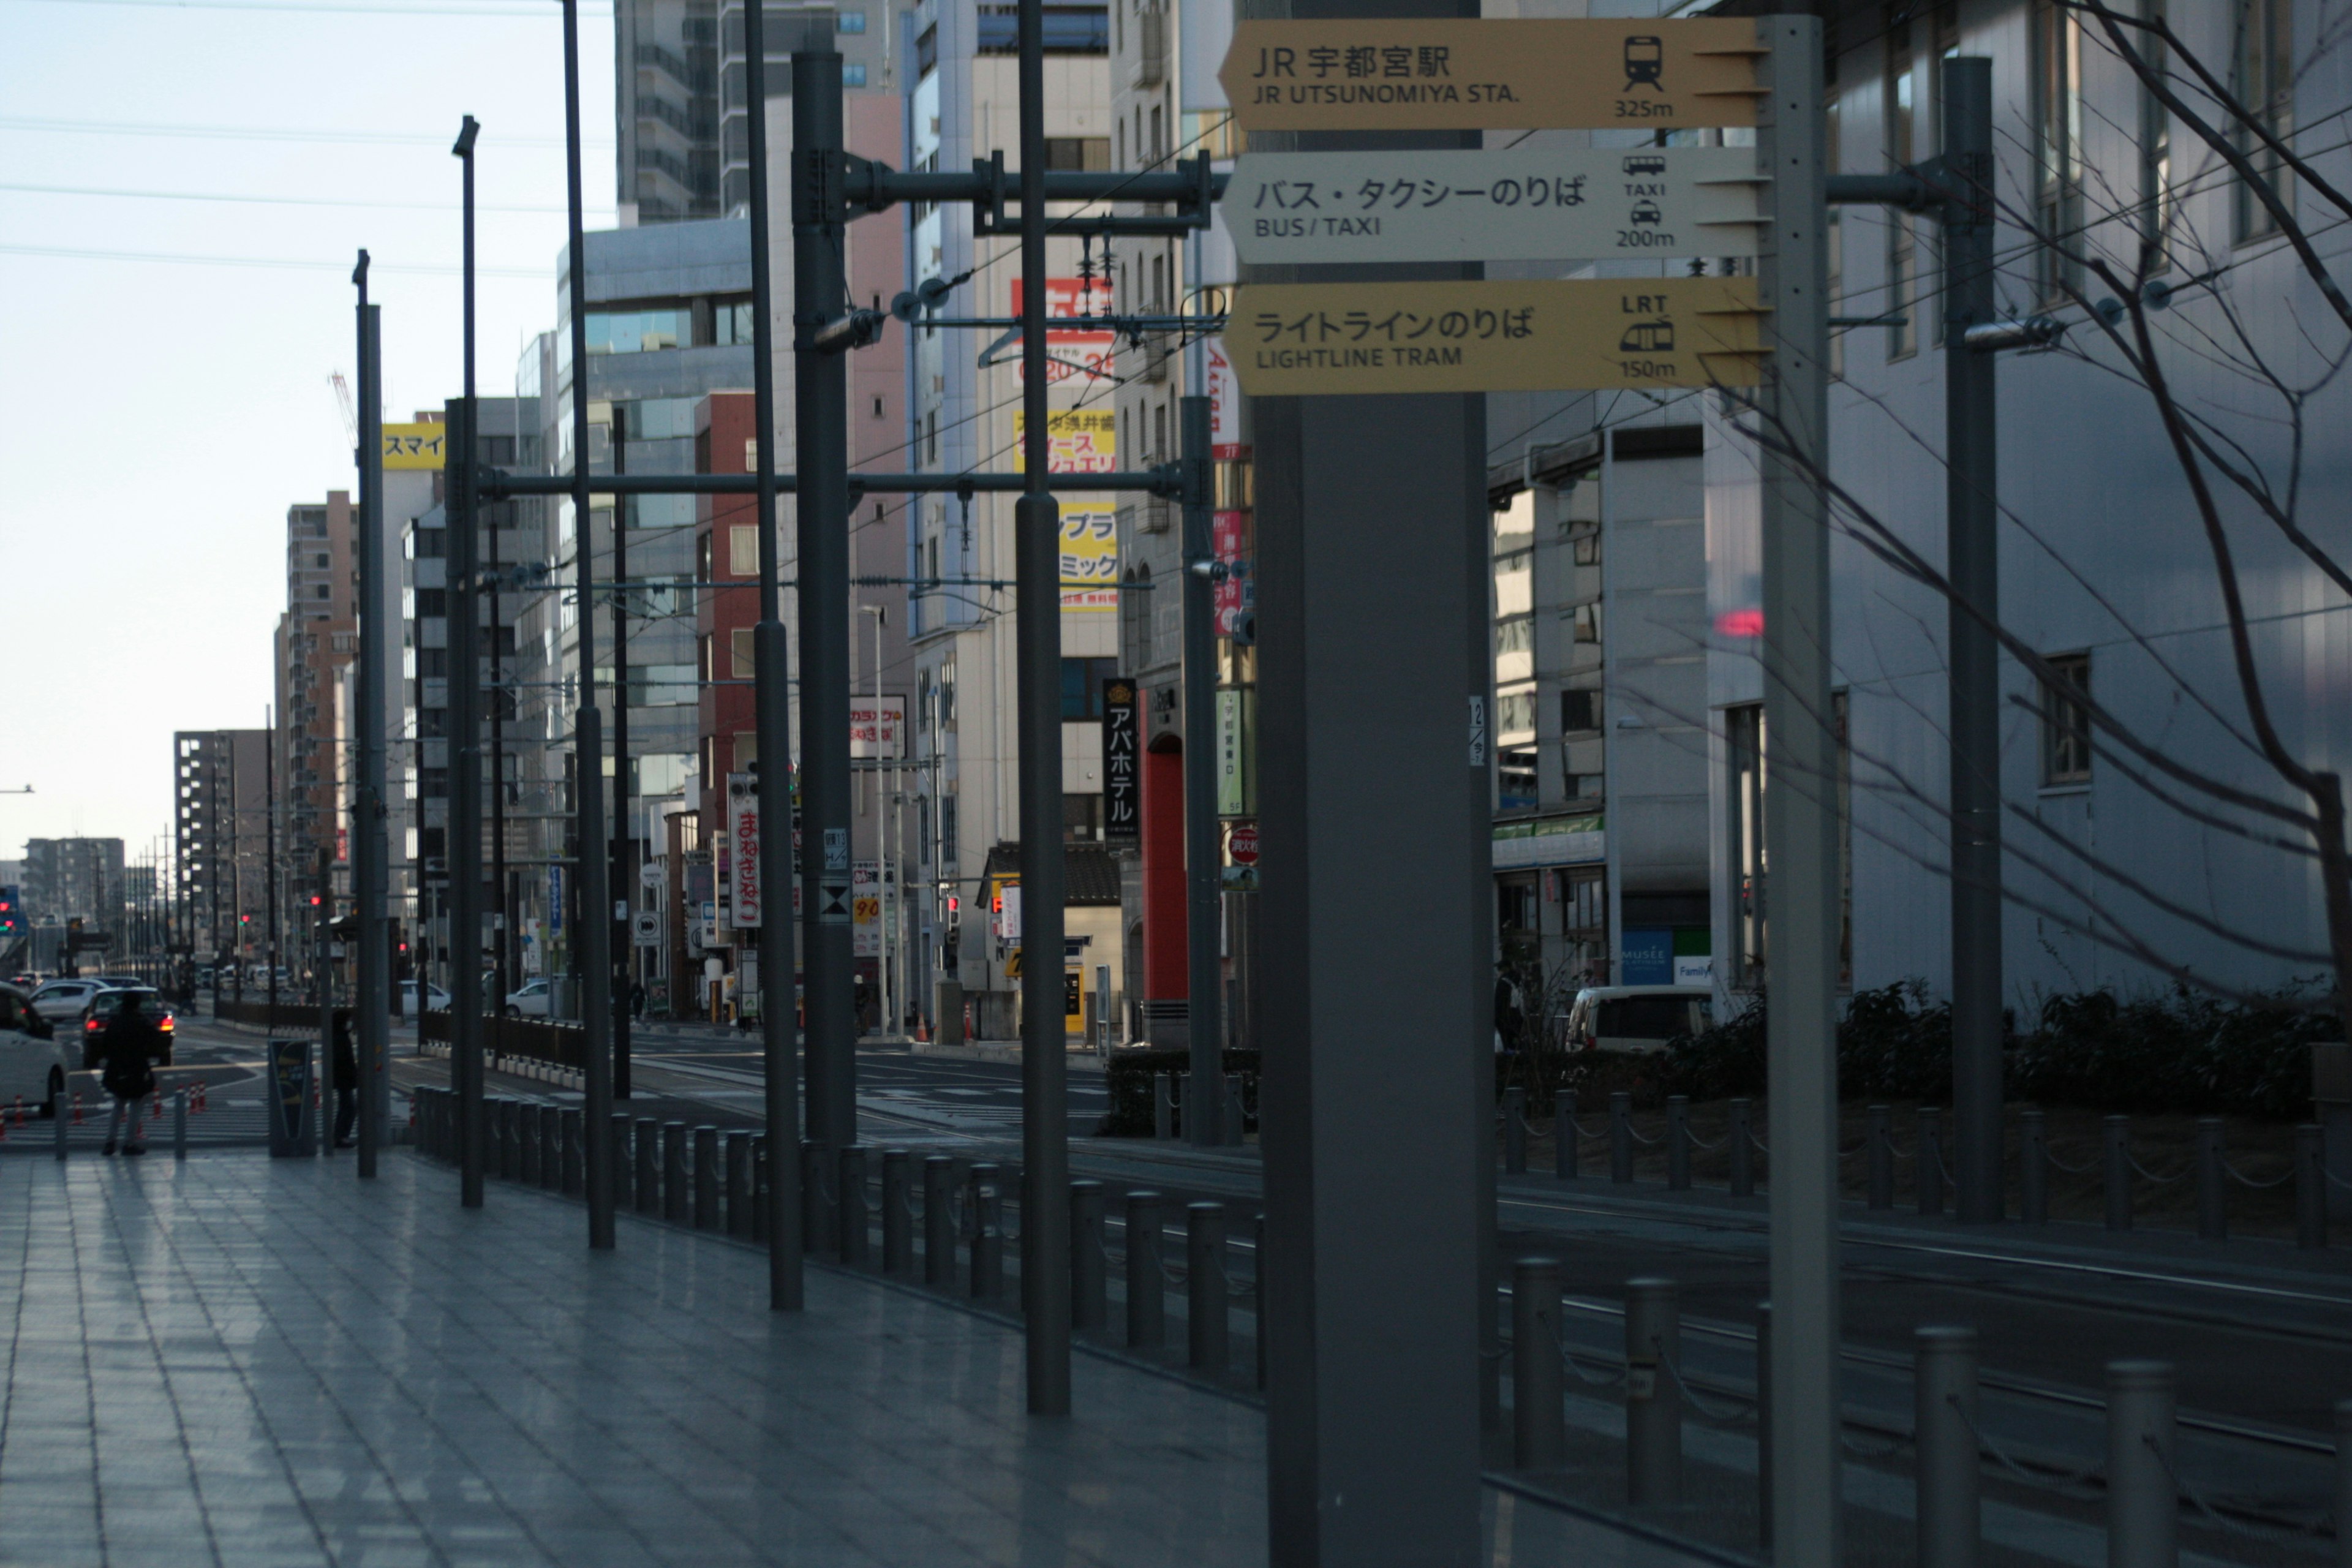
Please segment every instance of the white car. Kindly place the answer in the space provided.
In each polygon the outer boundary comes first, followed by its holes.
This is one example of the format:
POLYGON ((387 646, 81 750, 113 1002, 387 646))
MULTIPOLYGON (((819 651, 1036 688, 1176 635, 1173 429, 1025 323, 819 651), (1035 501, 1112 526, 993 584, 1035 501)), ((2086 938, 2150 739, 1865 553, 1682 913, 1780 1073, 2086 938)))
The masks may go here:
POLYGON ((1712 1024, 1713 992, 1710 987, 1660 985, 1585 987, 1578 993, 1567 1020, 1565 1048, 1571 1051, 1596 1049, 1636 1054, 1664 1051, 1674 1037, 1701 1032, 1712 1024))
POLYGON ((548 979, 541 978, 530 981, 522 988, 508 994, 505 1000, 505 1015, 511 1017, 531 1016, 545 1017, 551 1016, 551 992, 548 979))
POLYGON ((34 1006, 31 997, 14 986, 0 985, 0 1106, 11 1104, 17 1099, 37 1105, 43 1117, 54 1114, 55 1097, 63 1092, 72 1063, 67 1058, 70 1042, 60 1042, 60 1031, 34 1006))
MULTIPOLYGON (((418 982, 411 981, 401 984, 400 1011, 404 1017, 415 1017, 418 1016, 418 982)), ((446 1011, 450 1006, 450 994, 436 985, 425 983, 426 1005, 430 1010, 446 1011)))
POLYGON ((30 1005, 42 1019, 54 1024, 79 1019, 103 986, 97 979, 56 979, 44 984, 30 998, 30 1005))

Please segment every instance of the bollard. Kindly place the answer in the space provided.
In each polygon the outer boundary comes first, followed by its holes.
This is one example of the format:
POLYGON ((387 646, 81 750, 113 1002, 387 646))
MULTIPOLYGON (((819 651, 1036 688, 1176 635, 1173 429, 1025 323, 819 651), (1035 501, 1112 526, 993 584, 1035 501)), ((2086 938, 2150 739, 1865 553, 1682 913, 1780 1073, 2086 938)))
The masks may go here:
POLYGON ((1244 1118, 1242 1074, 1225 1074, 1225 1093, 1223 1131, 1224 1142, 1232 1147, 1244 1144, 1244 1118))
MULTIPOLYGON (((584 1190, 583 1148, 584 1112, 579 1108, 566 1107, 560 1110, 558 1140, 560 1169, 559 1176, 561 1191, 567 1196, 581 1196, 584 1190)), ((614 1149, 625 1146, 615 1142, 614 1149)))
POLYGON ((1512 1353, 1516 1467, 1523 1470, 1553 1470, 1565 1465, 1566 1431, 1563 1398, 1563 1367, 1559 1342, 1561 1300, 1561 1264, 1551 1258, 1522 1258, 1515 1263, 1512 1303, 1513 1340, 1512 1353))
POLYGON ((862 1144, 851 1144, 841 1149, 838 1159, 838 1242, 840 1260, 848 1267, 862 1268, 868 1264, 870 1241, 867 1182, 867 1149, 862 1144))
POLYGON ((1105 1249, 1105 1196, 1101 1182, 1081 1179, 1070 1182, 1070 1254, 1072 1276, 1072 1325, 1076 1331, 1101 1330, 1108 1322, 1107 1258, 1105 1249))
POLYGON ((1125 1201, 1125 1233, 1127 1342, 1129 1348, 1160 1350, 1165 1340, 1164 1283, 1161 1266, 1160 1194, 1150 1191, 1129 1191, 1125 1201))
POLYGON ((1580 1132, 1575 1120, 1577 1108, 1575 1091, 1562 1089, 1556 1095, 1553 1124, 1555 1143, 1555 1176, 1559 1181, 1578 1180, 1580 1173, 1580 1132))
POLYGON ((735 1239, 750 1241, 759 1238, 753 1224, 751 1195, 751 1131, 732 1129, 721 1134, 721 1163, 724 1173, 726 1230, 735 1239))
POLYGON ((1229 1323, 1223 1205, 1212 1201, 1198 1201, 1187 1205, 1188 1360, 1192 1368, 1222 1378, 1229 1368, 1229 1323))
POLYGON ((1519 1088, 1511 1088, 1505 1091, 1502 1111, 1504 1129, 1504 1170, 1507 1174, 1522 1175, 1526 1173, 1528 1160, 1528 1131, 1525 1114, 1525 1090, 1519 1088))
POLYGON ((1980 1461, 1975 1425, 1978 1412, 1977 1335, 1970 1328, 1930 1325, 1916 1331, 1915 1425, 1916 1457, 1916 1568, 1977 1568, 1981 1535, 1980 1461))
POLYGON ((1891 1107, 1883 1104, 1868 1106, 1866 1112, 1867 1208, 1874 1212, 1891 1212, 1894 1206, 1894 1152, 1891 1135, 1891 1107))
MULTIPOLYGON (((187 1158, 188 1145, 187 1140, 188 1092, 183 1088, 173 1093, 173 1127, 174 1159, 184 1161, 187 1158)), ((58 1152, 61 1158, 64 1152, 64 1140, 61 1129, 58 1140, 58 1152)))
POLYGON ((653 1119, 637 1119, 634 1128, 635 1170, 635 1207, 639 1215, 656 1218, 660 1213, 658 1123, 653 1119))
POLYGON ((972 1300, 993 1302, 1003 1294, 1003 1246, 999 1205, 999 1167, 992 1163, 976 1163, 969 1169, 968 1186, 973 1219, 971 1256, 970 1293, 972 1300))
POLYGON ((1632 1097, 1630 1091, 1613 1091, 1610 1098, 1610 1130, 1611 1181, 1617 1184, 1630 1184, 1633 1179, 1634 1145, 1630 1118, 1632 1097))
POLYGON ((1923 1216, 1939 1216, 1943 1211, 1944 1184, 1940 1153, 1940 1108, 1921 1106, 1917 1113, 1917 1146, 1915 1163, 1915 1181, 1917 1213, 1923 1216))
POLYGON ((2324 1134, 2320 1125, 2306 1124, 2296 1127, 2294 1144, 2296 1244, 2300 1249, 2318 1249, 2326 1247, 2326 1201, 2324 1134))
POLYGON ((54 1154, 56 1161, 66 1161, 68 1157, 69 1116, 64 1092, 52 1096, 51 1106, 54 1154))
POLYGON ((2176 1431, 2174 1370, 2170 1363, 2126 1360, 2109 1363, 2106 1369, 2107 1415, 2106 1492, 2109 1568, 2177 1568, 2179 1559, 2178 1534, 2179 1500, 2173 1475, 2176 1431))
MULTIPOLYGON (((2335 1406, 2336 1428, 2336 1470, 2334 1494, 2334 1520, 2352 1522, 2352 1399, 2338 1401, 2335 1406)), ((2336 1530, 2335 1563, 2337 1568, 2352 1568, 2352 1529, 2339 1523, 2336 1530)))
POLYGON ((667 1223, 683 1226, 690 1218, 687 1176, 687 1147, 688 1127, 683 1121, 672 1120, 660 1124, 661 1216, 667 1223))
POLYGON ((749 1152, 751 1226, 752 1240, 763 1249, 770 1246, 772 1233, 771 1208, 772 1175, 769 1163, 768 1140, 764 1132, 754 1132, 750 1139, 749 1152))
POLYGON ((510 1096, 501 1099, 498 1126, 499 1133, 499 1172, 502 1180, 519 1180, 520 1175, 522 1101, 510 1096))
POLYGON ((1665 1362, 1679 1362, 1678 1306, 1674 1280, 1643 1277, 1627 1282, 1624 1317, 1628 1369, 1625 1403, 1629 1500, 1635 1505, 1669 1506, 1681 1501, 1681 1398, 1665 1362))
POLYGON ((1669 1096, 1667 1108, 1668 1168, 1668 1185, 1670 1190, 1688 1191, 1691 1184, 1690 1163, 1690 1135, 1687 1122, 1688 1097, 1682 1095, 1669 1096))
POLYGON ((2024 1224, 2039 1226, 2048 1224, 2048 1160, 2043 1111, 2030 1108, 2021 1112, 2021 1219, 2024 1224))
MULTIPOLYGON (((608 1121, 608 1151, 604 1174, 615 1213, 634 1205, 635 1181, 632 1169, 632 1120, 624 1112, 614 1112, 608 1121)), ((582 1191, 586 1191, 585 1110, 578 1148, 582 1191)))
POLYGON ((720 1228, 722 1218, 719 1206, 721 1173, 718 1153, 719 1130, 715 1125, 704 1124, 692 1128, 692 1224, 697 1230, 715 1231, 720 1228))
POLYGON ((2228 1232, 2227 1200, 2227 1179, 2224 1147, 2225 1123, 2221 1118, 2201 1118, 2197 1123, 2197 1165, 2199 1234, 2201 1240, 2226 1240, 2228 1232))
POLYGON ((541 1152, 536 1107, 527 1102, 518 1102, 515 1109, 516 1171, 516 1179, 527 1185, 536 1185, 540 1179, 541 1152))
POLYGON ((562 1186, 562 1109, 551 1103, 541 1106, 538 1110, 539 1132, 539 1178, 541 1186, 548 1191, 560 1190, 562 1186))
POLYGON ((911 1154, 907 1150, 885 1150, 882 1161, 882 1217, 883 1248, 882 1268, 885 1274, 902 1279, 913 1277, 913 1220, 911 1154))
POLYGON ((952 1287, 956 1244, 955 1197, 957 1184, 954 1160, 948 1155, 926 1155, 924 1168, 925 1283, 931 1288, 943 1290, 952 1287))
POLYGON ((1771 1303, 1768 1300, 1758 1303, 1756 1324, 1756 1416, 1758 1432, 1759 1545, 1769 1557, 1773 1544, 1773 1456, 1772 1452, 1771 1303))
POLYGON ((804 1254, 814 1255, 830 1249, 836 1244, 832 1224, 835 1211, 830 1194, 833 1177, 827 1167, 825 1146, 805 1139, 801 1145, 803 1229, 804 1254))
POLYGON ((1753 1163, 1752 1102, 1747 1098, 1735 1098, 1729 1101, 1728 1156, 1729 1160, 1729 1191, 1733 1196, 1750 1197, 1754 1192, 1753 1163))
POLYGON ((1152 1073, 1154 1139, 1166 1142, 1173 1136, 1174 1118, 1174 1075, 1170 1073, 1152 1073))
POLYGON ((2129 1163, 2129 1118, 2120 1114, 2111 1114, 2103 1119, 2103 1184, 2105 1194, 2105 1227, 2112 1231, 2128 1230, 2132 1224, 2132 1174, 2129 1163))

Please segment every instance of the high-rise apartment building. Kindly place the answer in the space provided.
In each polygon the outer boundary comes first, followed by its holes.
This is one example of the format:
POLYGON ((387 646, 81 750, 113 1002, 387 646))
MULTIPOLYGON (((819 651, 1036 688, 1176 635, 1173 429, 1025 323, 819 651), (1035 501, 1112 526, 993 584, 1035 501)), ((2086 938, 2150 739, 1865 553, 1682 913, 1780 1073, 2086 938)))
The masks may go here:
POLYGON ((349 687, 343 676, 357 652, 357 512, 346 492, 333 491, 322 504, 296 504, 287 512, 287 602, 275 634, 277 758, 282 863, 311 887, 316 857, 323 850, 334 863, 347 860, 341 803, 357 717, 346 707, 349 687))

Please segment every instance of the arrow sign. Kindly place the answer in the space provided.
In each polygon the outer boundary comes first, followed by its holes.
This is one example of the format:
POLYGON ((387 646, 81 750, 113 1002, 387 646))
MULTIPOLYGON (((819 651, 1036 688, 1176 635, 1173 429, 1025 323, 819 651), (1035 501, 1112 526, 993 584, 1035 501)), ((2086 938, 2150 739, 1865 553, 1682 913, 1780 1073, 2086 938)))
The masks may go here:
POLYGON ((1765 53, 1755 21, 1745 19, 1337 19, 1239 22, 1219 78, 1243 131, 1746 126, 1756 123, 1757 59, 1765 53))
POLYGON ((1597 150, 1247 153, 1238 160, 1222 207, 1241 262, 1279 264, 1748 256, 1758 249, 1759 174, 1753 147, 1656 148, 1597 150))
POLYGON ((1225 340, 1244 390, 1252 396, 1571 389, 1638 389, 1757 385, 1768 344, 1754 279, 1745 278, 1246 284, 1235 291, 1225 340))

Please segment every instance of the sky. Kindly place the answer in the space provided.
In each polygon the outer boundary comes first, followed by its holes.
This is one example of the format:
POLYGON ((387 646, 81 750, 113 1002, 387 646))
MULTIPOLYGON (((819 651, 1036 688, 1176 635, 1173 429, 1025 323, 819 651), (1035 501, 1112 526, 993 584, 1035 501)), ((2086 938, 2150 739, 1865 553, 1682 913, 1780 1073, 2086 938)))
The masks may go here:
MULTIPOLYGON (((459 164, 448 151, 465 113, 478 118, 478 377, 486 395, 509 389, 523 341, 554 325, 556 262, 565 227, 562 30, 558 0, 0 0, 0 858, 18 858, 28 837, 119 836, 134 857, 170 834, 173 731, 260 726, 272 698, 270 633, 284 605, 285 511, 357 483, 332 374, 355 377, 352 265, 359 247, 372 252, 371 299, 383 307, 386 419, 436 406, 460 390, 459 164)), ((608 2, 582 0, 582 77, 588 227, 613 224, 613 26, 608 2)))

